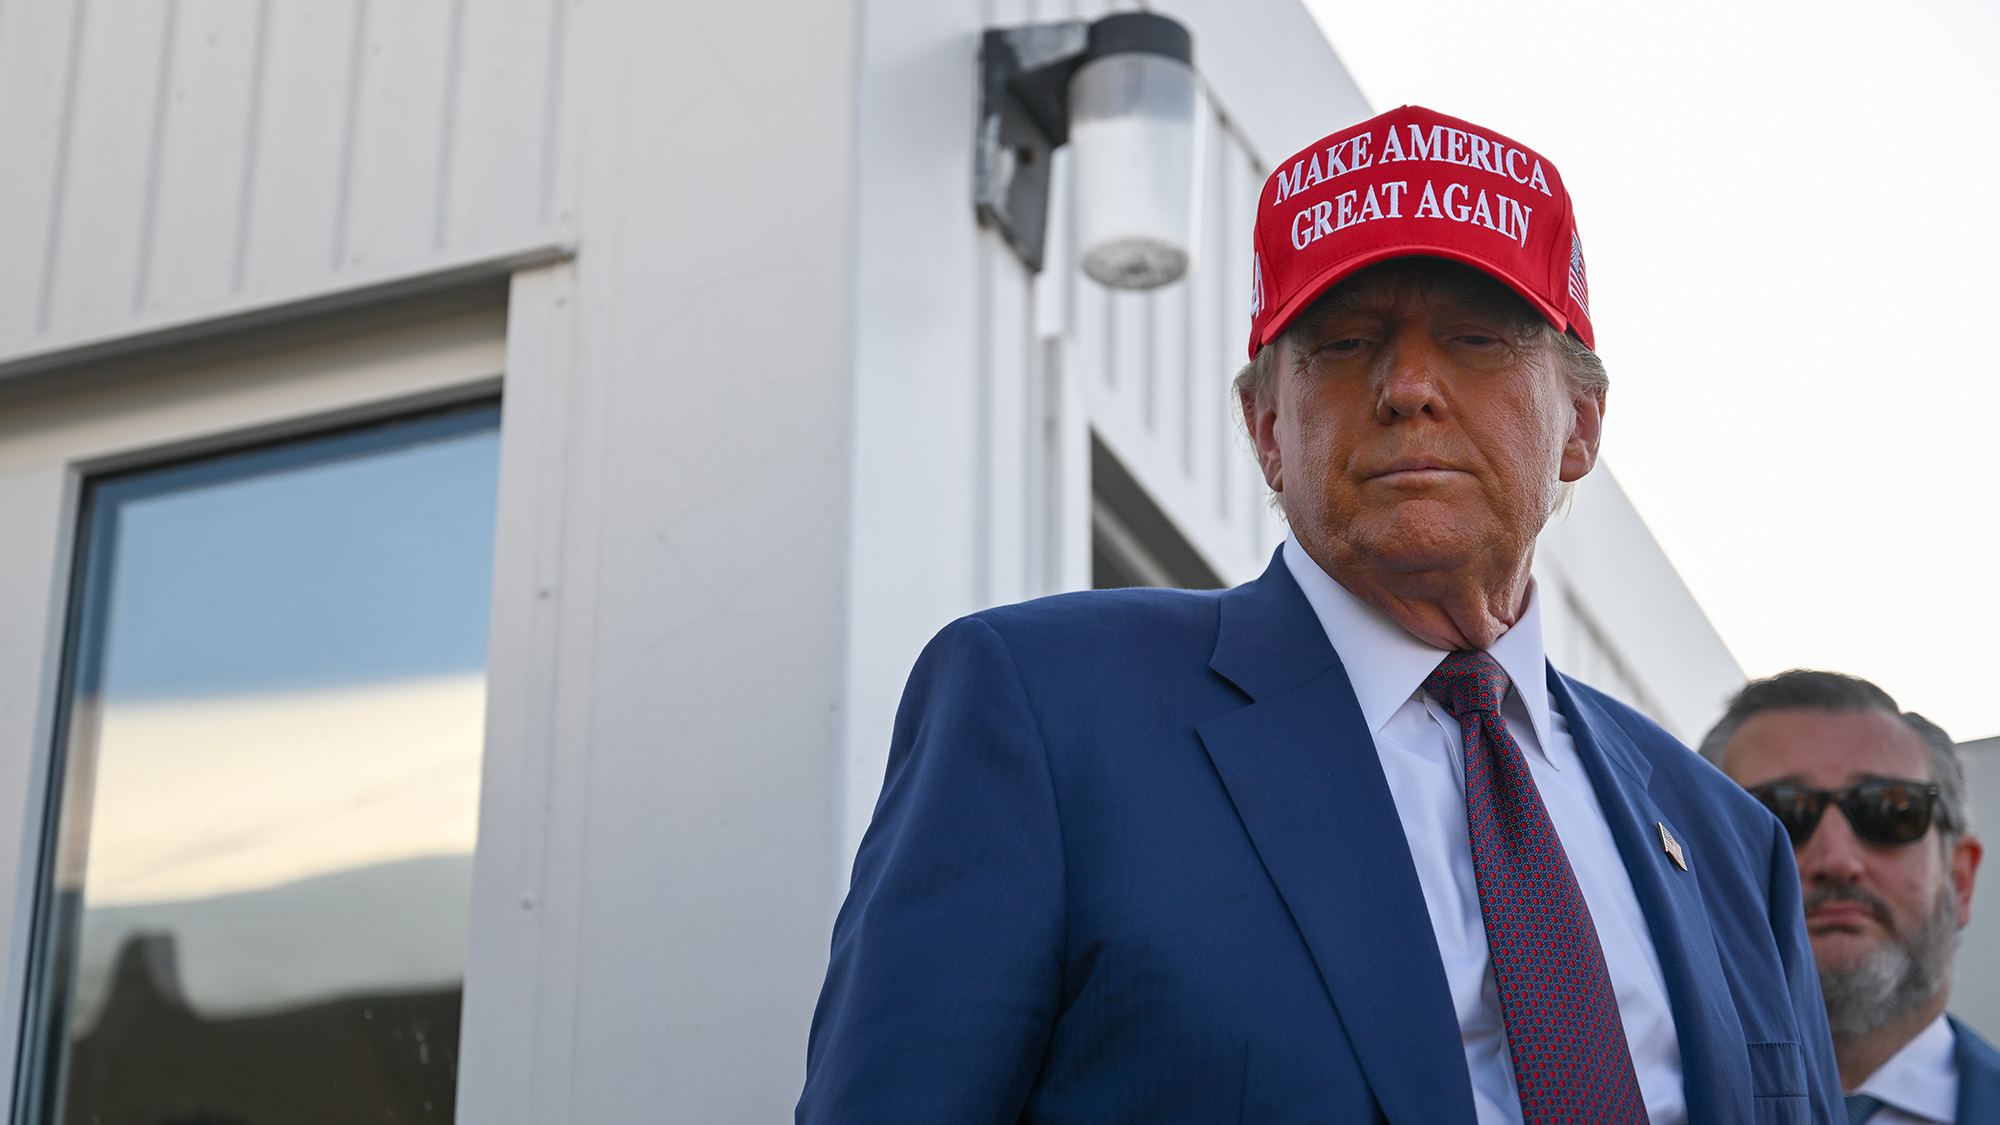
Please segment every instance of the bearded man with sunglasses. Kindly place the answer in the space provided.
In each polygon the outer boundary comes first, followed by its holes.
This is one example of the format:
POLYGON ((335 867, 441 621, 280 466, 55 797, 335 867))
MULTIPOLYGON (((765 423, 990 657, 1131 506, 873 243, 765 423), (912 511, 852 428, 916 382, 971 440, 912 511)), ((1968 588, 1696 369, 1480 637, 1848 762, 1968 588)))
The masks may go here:
POLYGON ((1702 752, 1779 816, 1794 842, 1806 917, 1852 1123, 1895 1125, 2000 1121, 2000 1056, 1969 1028, 1944 1014, 1959 930, 1969 921, 1974 881, 1983 850, 1964 819, 1964 763, 1952 739, 1922 716, 1900 711, 1893 698, 1869 681, 1828 671, 1794 670, 1746 685, 1704 741, 1702 752))

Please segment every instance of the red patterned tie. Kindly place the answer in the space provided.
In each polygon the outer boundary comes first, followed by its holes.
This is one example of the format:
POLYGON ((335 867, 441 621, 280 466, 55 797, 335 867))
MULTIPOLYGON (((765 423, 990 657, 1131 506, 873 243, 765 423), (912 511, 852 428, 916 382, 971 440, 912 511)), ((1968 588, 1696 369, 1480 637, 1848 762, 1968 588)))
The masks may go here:
POLYGON ((1460 721, 1470 842, 1475 874, 1525 1125, 1645 1124, 1647 1118, 1602 952, 1590 913, 1520 748, 1508 732, 1499 710, 1510 683, 1498 662, 1485 652, 1456 652, 1446 658, 1422 686, 1460 721))

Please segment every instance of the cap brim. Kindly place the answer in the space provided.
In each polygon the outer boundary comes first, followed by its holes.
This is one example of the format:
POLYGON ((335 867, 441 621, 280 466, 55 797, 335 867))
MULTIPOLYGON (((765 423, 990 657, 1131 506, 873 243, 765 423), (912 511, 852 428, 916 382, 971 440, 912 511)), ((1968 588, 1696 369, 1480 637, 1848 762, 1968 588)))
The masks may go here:
POLYGON ((1323 269, 1297 291, 1266 324, 1258 339, 1259 349, 1272 343, 1309 304, 1345 278, 1376 263, 1398 257, 1419 256, 1447 259, 1475 268, 1500 281, 1528 302, 1558 331, 1567 331, 1573 326, 1566 313, 1535 293, 1512 272, 1470 253, 1427 243, 1373 248, 1339 261, 1323 269))

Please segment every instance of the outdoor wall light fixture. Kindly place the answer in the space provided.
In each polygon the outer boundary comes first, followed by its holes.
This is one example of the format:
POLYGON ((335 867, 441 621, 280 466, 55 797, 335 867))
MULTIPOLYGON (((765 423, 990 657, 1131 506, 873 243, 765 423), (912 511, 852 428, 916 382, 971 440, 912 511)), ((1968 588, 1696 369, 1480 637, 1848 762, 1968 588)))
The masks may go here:
POLYGON ((1181 279, 1193 266, 1196 201, 1196 84, 1189 31, 1173 19, 1146 12, 1126 12, 1089 22, 1067 21, 985 31, 981 52, 982 100, 975 169, 975 201, 981 220, 998 229, 1030 270, 1042 269, 1052 152, 1066 142, 1072 146, 1075 245, 1084 273, 1108 287, 1149 290, 1181 279))

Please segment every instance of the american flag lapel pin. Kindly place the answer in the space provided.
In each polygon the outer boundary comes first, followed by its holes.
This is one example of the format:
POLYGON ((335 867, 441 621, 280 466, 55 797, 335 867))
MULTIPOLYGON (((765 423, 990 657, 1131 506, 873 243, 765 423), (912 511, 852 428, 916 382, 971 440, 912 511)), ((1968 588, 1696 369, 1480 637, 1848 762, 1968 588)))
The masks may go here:
POLYGON ((1664 851, 1678 868, 1685 872, 1688 868, 1683 849, 1679 842, 1666 827, 1663 822, 1656 822, 1664 851))

